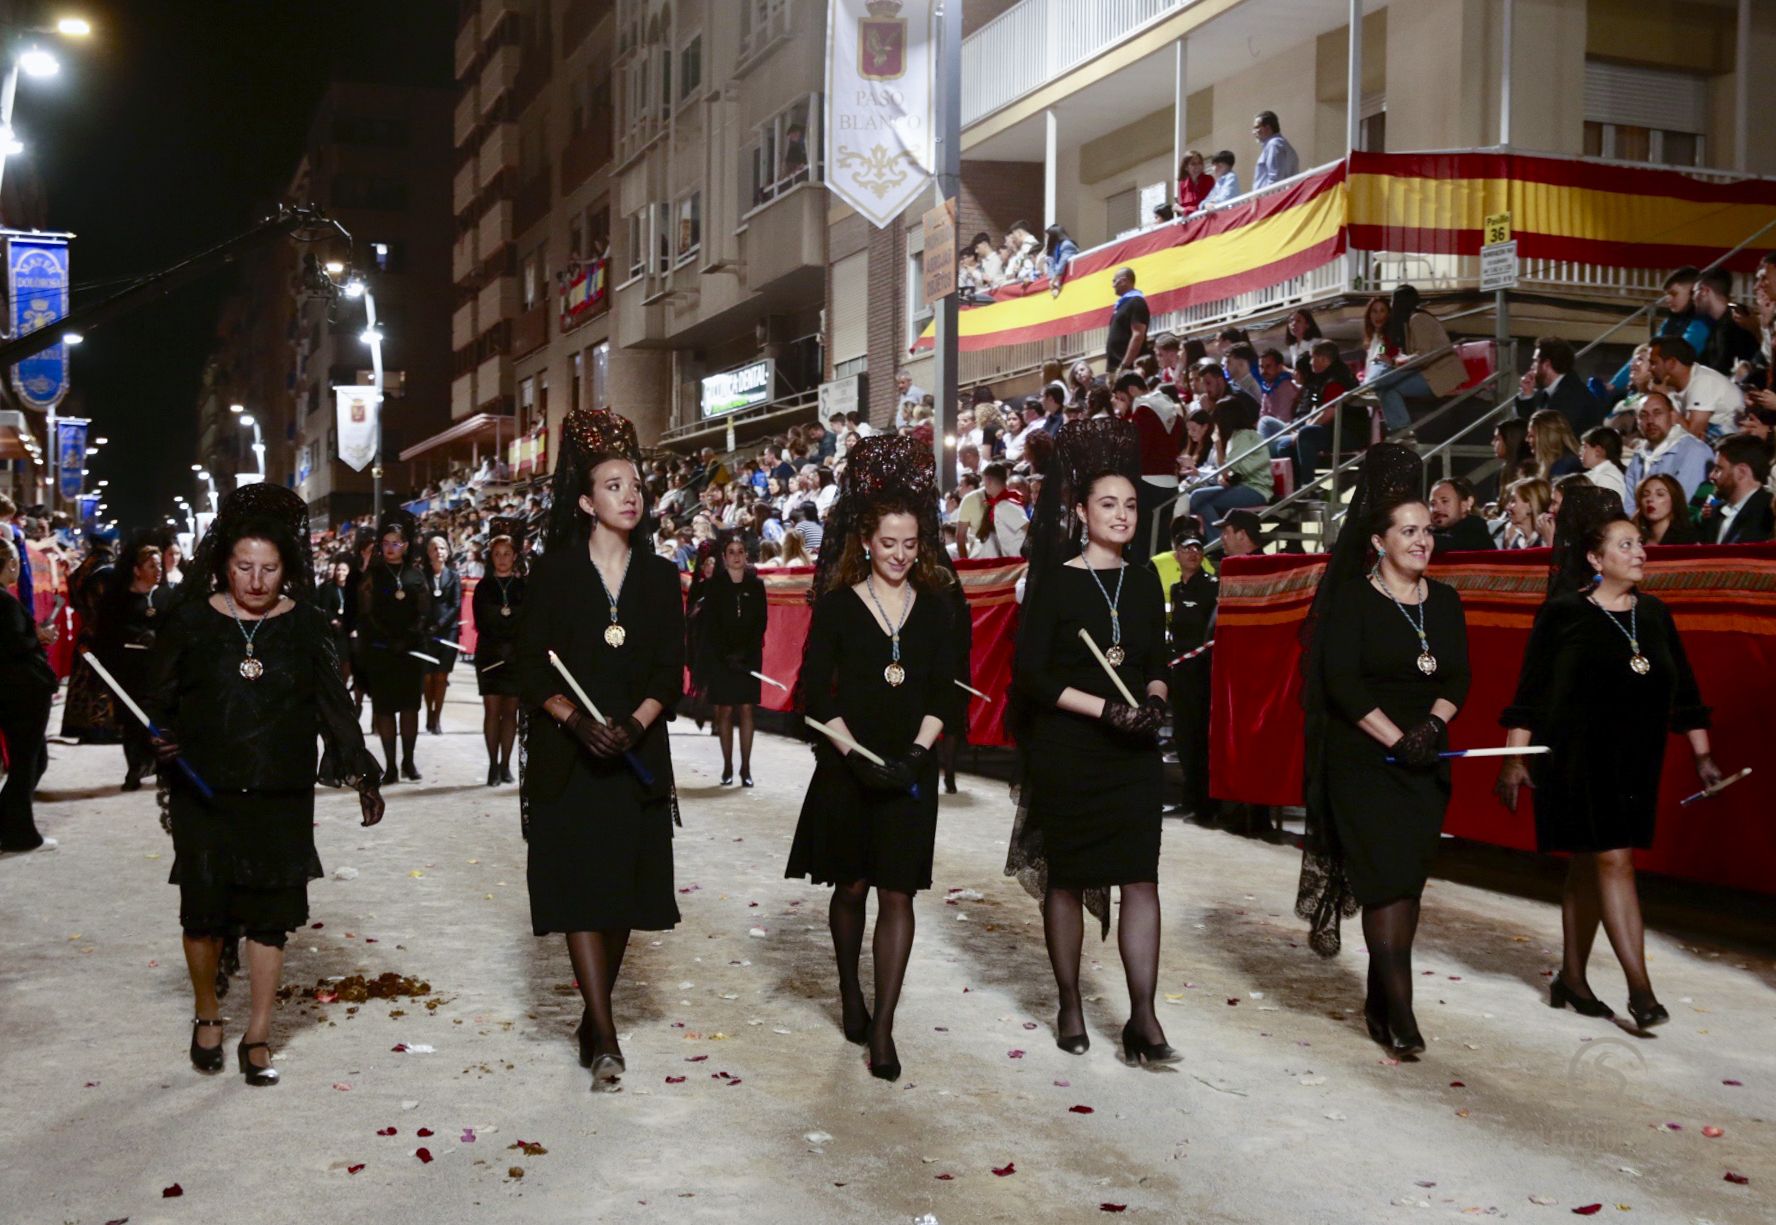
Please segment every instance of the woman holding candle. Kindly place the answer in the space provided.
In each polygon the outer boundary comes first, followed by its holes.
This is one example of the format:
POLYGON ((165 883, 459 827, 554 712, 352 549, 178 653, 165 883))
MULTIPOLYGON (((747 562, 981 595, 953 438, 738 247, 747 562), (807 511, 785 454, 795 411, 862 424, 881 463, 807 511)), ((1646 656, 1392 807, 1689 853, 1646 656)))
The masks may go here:
POLYGON ((487 787, 513 783, 510 761, 518 723, 520 684, 516 665, 519 619, 526 595, 526 581, 512 530, 522 533, 522 524, 507 520, 495 520, 487 547, 488 571, 477 583, 472 600, 472 613, 477 635, 475 660, 478 688, 483 704, 483 735, 488 757, 487 787))

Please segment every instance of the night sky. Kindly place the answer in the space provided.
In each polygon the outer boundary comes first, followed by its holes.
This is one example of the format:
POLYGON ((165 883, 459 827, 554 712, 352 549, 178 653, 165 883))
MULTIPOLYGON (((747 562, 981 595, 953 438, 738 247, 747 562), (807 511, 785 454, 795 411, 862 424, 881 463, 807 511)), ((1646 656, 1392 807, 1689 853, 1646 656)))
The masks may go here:
MULTIPOLYGON (((300 156, 312 110, 330 79, 445 85, 452 79, 455 0, 68 0, 45 8, 47 15, 79 14, 94 22, 94 37, 77 43, 51 37, 64 68, 55 79, 21 79, 14 120, 47 196, 46 228, 73 231, 72 268, 77 307, 117 290, 101 283, 155 271, 243 229, 274 207, 300 156)), ((191 475, 198 388, 222 301, 235 284, 227 269, 93 333, 73 354, 74 404, 111 443, 92 460, 90 483, 108 477, 109 511, 124 528, 160 524, 176 494, 195 496, 191 475)))

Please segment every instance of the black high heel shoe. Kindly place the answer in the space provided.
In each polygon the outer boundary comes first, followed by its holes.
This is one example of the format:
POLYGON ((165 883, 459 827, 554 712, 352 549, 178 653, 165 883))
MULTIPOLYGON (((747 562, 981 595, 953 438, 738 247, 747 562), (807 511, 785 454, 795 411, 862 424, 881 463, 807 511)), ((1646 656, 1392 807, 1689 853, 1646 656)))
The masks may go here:
POLYGON ((280 1082, 279 1074, 276 1069, 268 1066, 262 1068, 252 1063, 248 1056, 248 1052, 255 1049, 266 1049, 269 1053, 269 1042, 248 1042, 243 1039, 237 1048, 238 1069, 243 1075, 247 1085, 254 1087, 274 1086, 280 1082))
POLYGON ((1615 1014, 1609 1006, 1595 997, 1587 998, 1579 996, 1564 980, 1563 975, 1557 974, 1550 984, 1549 993, 1549 1006, 1557 1010, 1569 1006, 1581 1015, 1596 1018, 1613 1018, 1615 1014))
POLYGON ((724 769, 719 785, 724 787, 732 785, 734 778, 732 767, 731 766, 724 769))
POLYGON ((502 784, 510 785, 516 782, 508 766, 502 765, 499 769, 499 779, 502 784))
POLYGON ((487 773, 486 786, 491 787, 499 785, 500 779, 500 771, 497 763, 490 763, 487 773))
POLYGON ((1670 1021, 1670 1015, 1666 1008, 1655 999, 1651 999, 1644 1005, 1636 1004, 1631 997, 1628 1006, 1628 1011, 1636 1027, 1641 1030, 1647 1030, 1670 1021))
POLYGON ((1124 1025, 1121 1035, 1121 1042, 1124 1054, 1128 1062, 1136 1066, 1169 1064, 1179 1062, 1183 1059, 1182 1054, 1163 1041, 1156 1043, 1148 1043, 1133 1033, 1133 1020, 1124 1025))
POLYGON ((748 770, 743 770, 740 776, 740 783, 743 788, 752 788, 756 785, 748 770))
POLYGON ((1364 1019, 1368 1035, 1372 1041, 1385 1048, 1391 1047, 1385 1016, 1378 1016, 1366 1006, 1364 1010, 1364 1019))
POLYGON ((402 778, 412 781, 421 781, 422 777, 411 757, 402 762, 401 771, 402 778))
POLYGON ((592 1077, 591 1092, 598 1092, 614 1090, 626 1068, 625 1062, 621 1056, 609 1054, 596 1055, 592 1062, 592 1077))
POLYGON ((871 1054, 866 1053, 866 1064, 871 1075, 875 1078, 890 1082, 898 1081, 902 1071, 902 1066, 898 1058, 897 1050, 893 1050, 891 1042, 892 1055, 878 1063, 871 1054))
POLYGON ((197 1041, 198 1029, 208 1027, 221 1028, 224 1023, 222 1019, 208 1020, 194 1018, 189 1053, 191 1063, 196 1070, 206 1073, 221 1072, 225 1063, 224 1049, 220 1043, 215 1047, 209 1048, 200 1046, 197 1041))
POLYGON ((1415 1019, 1404 1026, 1396 1027, 1390 1022, 1388 1029, 1388 1048, 1396 1058, 1405 1059, 1411 1058, 1426 1050, 1426 1043, 1418 1030, 1415 1019))
POLYGON ((394 765, 391 764, 385 768, 381 778, 381 786, 386 787, 396 784, 399 780, 399 776, 394 765))
POLYGON ((1069 1035, 1061 1033, 1061 1016, 1064 1009, 1057 1011, 1056 1032, 1056 1045, 1062 1051, 1072 1055, 1083 1055, 1089 1050, 1090 1044, 1089 1035, 1083 1030, 1078 1033, 1069 1035))

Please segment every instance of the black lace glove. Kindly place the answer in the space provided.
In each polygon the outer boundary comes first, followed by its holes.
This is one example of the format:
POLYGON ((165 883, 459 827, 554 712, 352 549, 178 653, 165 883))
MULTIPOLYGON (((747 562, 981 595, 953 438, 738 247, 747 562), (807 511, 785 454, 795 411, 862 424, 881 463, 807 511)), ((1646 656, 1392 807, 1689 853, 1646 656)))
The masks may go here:
POLYGON ((1099 718, 1102 723, 1122 733, 1139 738, 1152 738, 1164 717, 1164 704, 1154 697, 1138 706, 1131 706, 1117 699, 1106 699, 1099 718))
POLYGON ((608 726, 597 721, 583 711, 575 709, 562 726, 581 743, 594 758, 605 759, 616 756, 621 750, 613 746, 611 730, 608 726))
POLYGON ((1409 729, 1392 746, 1391 751, 1397 762, 1407 766, 1422 768, 1437 764, 1442 734, 1446 727, 1443 721, 1434 715, 1427 715, 1409 729))
POLYGON ((854 750, 843 757, 849 770, 866 789, 897 794, 910 790, 916 778, 916 764, 926 751, 916 747, 904 758, 892 758, 879 765, 854 750))
POLYGON ((1516 812, 1520 790, 1524 787, 1533 787, 1533 782, 1523 758, 1518 756, 1504 758, 1492 791, 1507 811, 1516 812))
POLYGON ((374 826, 382 820, 385 812, 385 804, 376 785, 372 782, 360 790, 361 826, 366 827, 374 826))
POLYGON ((638 743, 644 732, 642 725, 632 714, 619 719, 611 719, 606 729, 609 738, 608 743, 614 746, 613 756, 629 751, 638 743))

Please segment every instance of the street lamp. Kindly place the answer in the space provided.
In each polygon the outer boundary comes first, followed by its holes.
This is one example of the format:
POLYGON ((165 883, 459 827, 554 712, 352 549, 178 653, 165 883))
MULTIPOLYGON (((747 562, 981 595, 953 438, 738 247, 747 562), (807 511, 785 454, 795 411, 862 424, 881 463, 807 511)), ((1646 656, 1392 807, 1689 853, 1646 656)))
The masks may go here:
POLYGON ((90 22, 83 18, 72 16, 59 18, 56 24, 56 32, 66 37, 84 38, 91 35, 92 29, 90 22))
POLYGON ((53 54, 39 47, 30 47, 21 52, 16 59, 17 66, 30 76, 42 79, 52 77, 60 72, 60 63, 53 54))
MULTIPOLYGON (((23 146, 13 130, 13 115, 18 79, 21 70, 27 75, 38 78, 54 77, 60 70, 60 63, 52 53, 40 46, 32 45, 19 50, 16 55, 7 55, 4 78, 0 82, 0 182, 2 184, 6 157, 23 153, 23 146)), ((70 38, 85 38, 92 34, 90 21, 74 16, 66 16, 47 29, 37 28, 34 32, 53 33, 70 38)))
POLYGON ((229 405, 229 411, 233 414, 238 415, 244 413, 244 405, 237 403, 229 405))
MULTIPOLYGON (((265 454, 266 450, 261 427, 253 415, 240 411, 239 424, 243 427, 251 427, 254 439, 252 447, 256 457, 259 477, 263 480, 266 474, 265 454)), ((231 410, 242 410, 243 406, 233 405, 231 410)))

